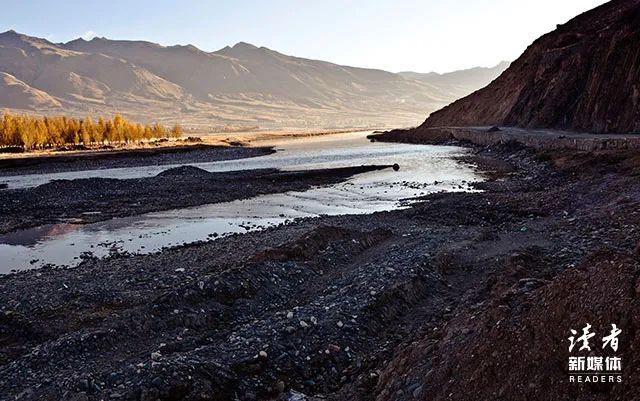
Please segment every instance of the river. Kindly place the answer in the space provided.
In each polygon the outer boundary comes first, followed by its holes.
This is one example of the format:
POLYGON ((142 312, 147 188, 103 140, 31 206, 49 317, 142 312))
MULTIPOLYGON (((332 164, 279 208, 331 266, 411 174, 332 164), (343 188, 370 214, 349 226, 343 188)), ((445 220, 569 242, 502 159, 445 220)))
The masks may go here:
MULTIPOLYGON (((313 188, 307 191, 265 195, 243 200, 145 214, 90 224, 59 223, 0 235, 0 273, 42 266, 48 264, 73 266, 89 255, 103 257, 115 252, 144 253, 155 252, 163 248, 204 240, 212 240, 234 233, 240 233, 280 224, 286 224, 298 218, 332 215, 370 213, 408 207, 411 198, 439 191, 470 191, 469 184, 481 179, 474 171, 473 167, 456 159, 467 150, 457 147, 369 142, 366 138, 370 131, 305 138, 289 138, 274 143, 278 152, 265 156, 236 160, 191 164, 209 171, 227 171, 266 168, 296 169, 327 168, 373 164, 400 164, 400 171, 389 169, 356 175, 339 184, 313 188)), ((42 184, 54 179, 68 179, 94 177, 131 178, 150 176, 176 166, 166 165, 3 177, 13 187, 28 187, 42 184)))

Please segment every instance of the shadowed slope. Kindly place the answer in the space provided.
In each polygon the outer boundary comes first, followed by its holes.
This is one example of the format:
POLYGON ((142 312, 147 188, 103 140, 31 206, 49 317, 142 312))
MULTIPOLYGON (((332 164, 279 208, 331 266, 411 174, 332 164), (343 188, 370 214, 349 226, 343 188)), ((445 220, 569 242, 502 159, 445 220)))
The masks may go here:
POLYGON ((640 131, 640 0, 614 0, 579 16, 538 39, 498 78, 486 87, 432 114, 424 123, 423 127, 497 125, 566 129, 599 132, 627 132, 640 131))

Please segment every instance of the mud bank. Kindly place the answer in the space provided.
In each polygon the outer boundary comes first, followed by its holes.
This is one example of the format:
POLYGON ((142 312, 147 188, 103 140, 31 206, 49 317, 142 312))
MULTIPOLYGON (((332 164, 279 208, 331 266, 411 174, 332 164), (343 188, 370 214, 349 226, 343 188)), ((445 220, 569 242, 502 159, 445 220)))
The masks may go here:
POLYGON ((640 236, 640 157, 632 153, 562 151, 542 153, 511 145, 477 148, 473 159, 490 172, 493 180, 478 185, 486 192, 433 194, 408 209, 369 215, 326 217, 299 221, 294 224, 171 249, 151 255, 117 256, 102 260, 87 260, 75 269, 40 269, 0 277, 0 398, 28 400, 124 399, 129 400, 263 400, 276 398, 290 400, 460 400, 493 399, 588 400, 633 399, 640 389, 637 372, 640 366, 637 350, 639 291, 637 246, 640 236), (618 354, 623 360, 624 382, 601 385, 569 383, 566 370, 569 329, 580 330, 588 321, 600 334, 614 322, 622 329, 618 354))

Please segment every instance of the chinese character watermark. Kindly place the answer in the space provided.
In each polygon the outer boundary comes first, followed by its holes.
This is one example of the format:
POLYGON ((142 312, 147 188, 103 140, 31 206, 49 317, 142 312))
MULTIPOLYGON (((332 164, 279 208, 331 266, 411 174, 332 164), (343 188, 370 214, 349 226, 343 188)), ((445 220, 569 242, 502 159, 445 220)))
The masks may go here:
MULTIPOLYGON (((622 358, 618 356, 607 356, 581 355, 575 356, 571 355, 568 362, 569 380, 571 382, 587 383, 596 382, 622 382, 622 358)), ((597 335, 591 331, 592 327, 588 322, 582 329, 582 335, 576 338, 578 331, 569 329, 571 336, 568 337, 569 345, 569 353, 585 351, 591 353, 592 350, 590 340, 597 335), (580 345, 576 350, 576 345, 580 345)), ((619 340, 619 335, 623 332, 615 324, 611 324, 611 329, 610 334, 601 338, 602 346, 603 350, 609 348, 614 352, 618 352, 619 340)), ((597 352, 597 346, 593 352, 597 352)))
MULTIPOLYGON (((589 339, 595 335, 595 333, 588 333, 592 325, 588 324, 583 328, 583 335, 579 337, 577 341, 582 342, 582 346, 580 347, 579 351, 585 350, 585 349, 590 351, 591 349, 589 345, 589 339)), ((568 338, 570 342, 569 351, 571 353, 576 343, 574 336, 578 333, 572 329, 570 330, 573 335, 568 338)))
POLYGON ((611 348, 615 351, 617 351, 618 347, 618 340, 617 336, 623 331, 619 329, 618 329, 616 325, 612 323, 612 328, 611 333, 609 336, 603 337, 603 349, 610 343, 611 348))

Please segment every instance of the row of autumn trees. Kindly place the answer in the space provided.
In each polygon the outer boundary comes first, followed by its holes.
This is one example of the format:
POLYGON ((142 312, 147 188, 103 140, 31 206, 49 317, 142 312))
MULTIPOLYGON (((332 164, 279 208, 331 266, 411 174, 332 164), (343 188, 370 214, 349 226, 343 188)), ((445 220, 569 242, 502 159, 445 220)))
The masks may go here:
POLYGON ((118 115, 106 121, 102 116, 95 122, 90 118, 80 119, 64 117, 44 117, 25 115, 16 115, 5 113, 0 119, 0 147, 15 146, 27 149, 48 148, 69 145, 84 145, 128 143, 147 141, 160 138, 181 137, 182 129, 178 124, 169 129, 160 124, 146 125, 131 122, 118 115))

